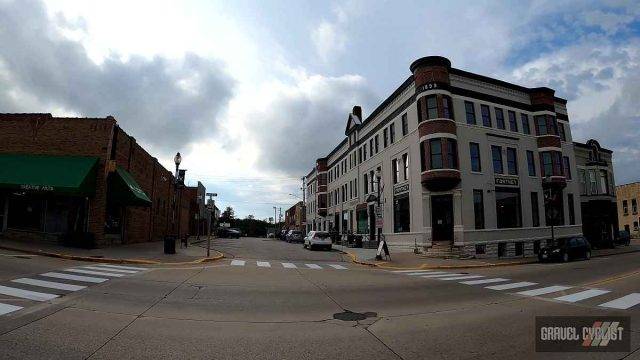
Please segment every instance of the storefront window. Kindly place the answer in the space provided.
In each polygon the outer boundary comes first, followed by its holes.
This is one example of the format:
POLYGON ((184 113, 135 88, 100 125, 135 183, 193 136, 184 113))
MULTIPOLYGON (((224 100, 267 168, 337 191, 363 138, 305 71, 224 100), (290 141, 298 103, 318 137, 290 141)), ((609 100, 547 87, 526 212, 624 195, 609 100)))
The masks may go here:
POLYGON ((11 196, 9 200, 8 225, 7 223, 8 228, 23 230, 44 231, 43 223, 44 203, 43 198, 33 197, 27 194, 21 194, 19 195, 11 196))
POLYGON ((522 226, 521 219, 521 202, 519 189, 509 188, 504 188, 496 187, 495 190, 496 202, 497 224, 497 228, 514 228, 522 226))
POLYGON ((394 199, 394 233, 409 232, 410 230, 410 211, 409 194, 407 193, 402 195, 396 196, 394 199))
POLYGON ((368 218, 367 211, 366 209, 362 209, 357 211, 357 233, 360 234, 364 234, 368 233, 368 218))

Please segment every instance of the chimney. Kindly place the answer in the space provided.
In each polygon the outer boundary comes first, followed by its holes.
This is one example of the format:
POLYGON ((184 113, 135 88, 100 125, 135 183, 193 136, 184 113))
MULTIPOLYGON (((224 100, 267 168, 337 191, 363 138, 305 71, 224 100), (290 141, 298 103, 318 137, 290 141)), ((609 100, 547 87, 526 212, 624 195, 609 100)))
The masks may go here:
POLYGON ((352 114, 356 116, 360 119, 361 123, 363 121, 362 116, 362 110, 360 106, 357 105, 353 107, 352 114))

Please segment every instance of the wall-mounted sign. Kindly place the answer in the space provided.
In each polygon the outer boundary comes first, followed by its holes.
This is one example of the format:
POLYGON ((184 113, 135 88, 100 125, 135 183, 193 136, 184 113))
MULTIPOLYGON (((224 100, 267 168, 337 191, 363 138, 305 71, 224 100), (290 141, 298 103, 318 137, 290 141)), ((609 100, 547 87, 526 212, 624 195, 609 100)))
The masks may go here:
POLYGON ((495 177, 495 185, 508 186, 519 186, 519 183, 518 178, 506 177, 495 177))
POLYGON ((53 186, 43 185, 36 185, 24 184, 19 186, 21 190, 34 191, 53 191, 54 187, 53 186))
POLYGON ((409 184, 408 183, 404 184, 398 185, 394 187, 394 195, 397 195, 405 193, 409 191, 409 184))

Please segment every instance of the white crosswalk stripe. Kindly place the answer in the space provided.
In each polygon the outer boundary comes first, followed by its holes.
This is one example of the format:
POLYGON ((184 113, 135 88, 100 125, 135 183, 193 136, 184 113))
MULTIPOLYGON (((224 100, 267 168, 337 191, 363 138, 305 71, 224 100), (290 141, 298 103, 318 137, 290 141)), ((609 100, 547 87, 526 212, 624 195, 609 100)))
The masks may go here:
POLYGON ((133 274, 137 273, 138 271, 122 269, 106 268, 104 268, 100 266, 84 266, 83 268, 85 269, 101 271, 112 272, 118 273, 133 274))
POLYGON ((122 277, 126 275, 122 274, 116 273, 101 272, 89 270, 80 269, 76 269, 70 268, 72 269, 66 269, 63 271, 78 273, 92 275, 104 276, 111 277, 122 277))
POLYGON ((75 285, 56 282, 47 281, 27 278, 16 279, 12 280, 12 282, 42 287, 70 291, 78 291, 87 287, 85 286, 75 285))
POLYGON ((555 298, 557 300, 567 302, 575 302, 591 298, 605 294, 611 292, 608 290, 590 289, 576 293, 555 298))
POLYGON ((308 268, 313 269, 322 269, 319 265, 315 264, 305 264, 308 268))
POLYGON ((448 277, 440 278, 437 280, 450 281, 458 280, 473 279, 481 278, 484 276, 478 275, 466 275, 464 276, 460 276, 448 277))
POLYGON ((537 285, 537 283, 531 282, 517 282, 515 283, 511 283, 499 285, 490 286, 486 287, 487 289, 498 290, 506 290, 510 289, 526 287, 530 286, 537 285))
POLYGON ((60 296, 57 295, 39 292, 24 290, 22 289, 3 286, 0 286, 0 294, 2 294, 14 297, 27 299, 37 301, 46 301, 54 299, 60 296))
POLYGON ((437 278, 446 277, 461 276, 466 274, 456 273, 452 273, 446 274, 448 273, 444 273, 442 274, 431 274, 420 276, 422 278, 437 278))
POLYGON ((599 307, 603 307, 617 309, 627 309, 640 304, 640 293, 633 293, 622 297, 605 303, 599 305, 599 307))
POLYGON ((232 260, 231 263, 232 266, 245 266, 245 261, 243 260, 232 260))
POLYGON ((554 285, 556 286, 551 286, 535 289, 524 291, 519 292, 516 294, 527 296, 537 296, 552 293, 566 290, 571 288, 571 286, 566 286, 554 285))
POLYGON ((260 267, 271 267, 270 263, 269 262, 257 261, 257 266, 260 267))
POLYGON ((428 275, 443 274, 447 274, 447 272, 437 271, 425 271, 421 272, 418 272, 405 274, 405 275, 410 276, 428 275))
POLYGON ((118 269, 133 270, 142 271, 144 270, 148 270, 145 268, 135 267, 118 265, 104 264, 100 264, 97 266, 104 267, 118 269))
POLYGON ((282 263, 283 267, 285 268, 294 269, 298 267, 295 264, 291 263, 282 263))
POLYGON ((9 313, 22 309, 22 307, 8 304, 0 303, 0 315, 8 314, 9 313))
MULTIPOLYGON (((409 273, 421 271, 423 270, 414 269, 416 270, 400 270, 390 271, 393 273, 409 273)), ((429 271, 427 270, 426 270, 424 271, 429 271)))
POLYGON ((333 264, 329 264, 329 266, 335 269, 340 270, 345 270, 348 268, 341 265, 333 264))
POLYGON ((460 283, 468 285, 474 285, 487 284, 501 282, 508 281, 511 279, 501 278, 492 278, 490 279, 484 279, 478 280, 464 281, 460 282, 460 283))
POLYGON ((42 276, 54 278, 70 280, 82 282, 100 283, 110 280, 105 278, 92 277, 68 274, 55 272, 49 272, 47 273, 39 274, 42 276))

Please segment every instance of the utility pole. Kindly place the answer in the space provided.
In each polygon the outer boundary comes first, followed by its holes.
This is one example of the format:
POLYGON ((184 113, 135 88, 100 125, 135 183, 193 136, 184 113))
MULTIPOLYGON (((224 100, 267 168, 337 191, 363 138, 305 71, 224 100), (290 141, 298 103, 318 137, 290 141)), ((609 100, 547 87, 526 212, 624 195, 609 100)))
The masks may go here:
POLYGON ((274 222, 274 228, 277 220, 277 207, 275 206, 273 206, 274 212, 274 218, 273 216, 274 222))
POLYGON ((206 196, 209 196, 209 200, 207 206, 209 209, 209 214, 207 222, 208 222, 207 229, 207 258, 210 257, 210 250, 211 232, 211 228, 212 222, 210 217, 215 216, 215 201, 213 198, 217 196, 217 193, 206 193, 206 196))

